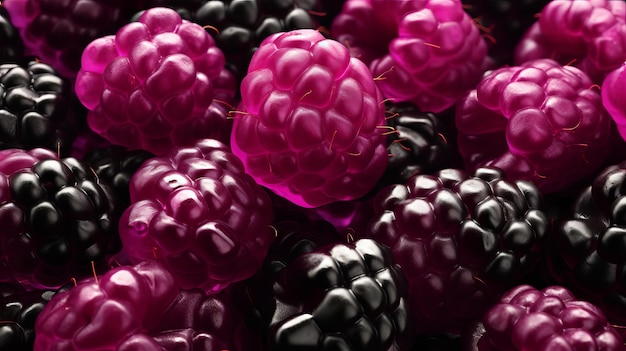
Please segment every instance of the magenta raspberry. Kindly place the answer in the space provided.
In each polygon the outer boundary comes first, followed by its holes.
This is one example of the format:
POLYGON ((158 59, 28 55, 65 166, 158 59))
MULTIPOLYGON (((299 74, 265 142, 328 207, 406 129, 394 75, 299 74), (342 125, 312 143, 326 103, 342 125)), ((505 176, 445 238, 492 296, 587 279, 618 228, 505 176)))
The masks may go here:
POLYGON ((9 0, 2 2, 2 6, 6 9, 10 16, 11 21, 18 30, 25 47, 25 54, 39 57, 43 62, 52 66, 63 76, 67 78, 74 78, 80 68, 80 56, 83 49, 93 40, 104 35, 112 34, 125 23, 130 2, 119 0, 9 0))
POLYGON ((491 72, 457 105, 456 116, 459 150, 467 166, 472 169, 483 166, 494 166, 503 169, 510 178, 531 180, 544 192, 556 192, 597 171, 608 155, 611 126, 610 118, 603 108, 600 94, 586 74, 577 68, 569 66, 562 66, 551 59, 540 59, 525 63, 520 66, 504 67, 491 72))
POLYGON ((423 111, 440 112, 451 106, 480 80, 484 67, 487 63, 487 46, 478 29, 463 8, 460 0, 423 0, 419 1, 403 0, 348 0, 332 25, 332 33, 337 39, 350 47, 354 55, 368 64, 374 76, 378 77, 377 84, 381 89, 384 96, 396 102, 409 101, 415 103, 423 111))
POLYGON ((541 13, 538 20, 527 32, 516 47, 515 54, 515 63, 519 64, 539 58, 552 58, 563 64, 572 64, 578 67, 590 76, 595 83, 601 84, 606 74, 619 67, 626 59, 626 2, 622 1, 602 0, 588 0, 580 1, 565 0, 549 2, 541 13))
POLYGON ((174 10, 163 8, 153 8, 144 12, 137 22, 130 23, 119 30, 116 35, 105 36, 90 43, 82 54, 82 66, 76 80, 76 93, 81 102, 90 110, 87 120, 90 127, 112 143, 133 149, 143 149, 158 155, 164 155, 173 146, 188 145, 201 138, 218 137, 225 134, 220 128, 230 128, 230 123, 226 123, 227 107, 234 97, 236 85, 234 78, 225 67, 224 55, 216 46, 210 35, 200 26, 182 19, 174 10))
POLYGON ((559 286, 550 286, 540 290, 528 285, 521 285, 512 289, 502 296, 498 304, 494 305, 485 315, 482 320, 485 332, 477 339, 476 350, 483 351, 511 351, 524 350, 545 351, 564 350, 615 351, 624 350, 623 341, 615 329, 607 321, 603 313, 594 305, 586 301, 579 300, 566 288, 559 286))
POLYGON ((626 59, 625 62, 617 69, 609 73, 603 81, 601 93, 603 105, 610 114, 616 124, 618 130, 623 139, 626 139, 626 59))
POLYGON ((314 30, 297 30, 273 35, 265 40, 253 57, 248 72, 241 85, 242 103, 234 121, 231 142, 234 153, 241 158, 247 171, 257 182, 297 205, 305 207, 316 207, 336 201, 353 199, 363 195, 371 189, 382 174, 387 163, 384 132, 384 104, 370 72, 362 62, 349 56, 348 50, 338 42, 324 38, 322 34, 314 30))
POLYGON ((241 161, 223 144, 215 140, 202 139, 193 146, 173 149, 167 157, 152 158, 144 162, 131 179, 130 189, 131 203, 120 220, 119 230, 126 254, 135 263, 147 259, 157 259, 168 269, 182 288, 198 288, 213 292, 221 290, 233 282, 250 277, 260 266, 274 237, 273 223, 274 213, 269 196, 244 170, 241 161))

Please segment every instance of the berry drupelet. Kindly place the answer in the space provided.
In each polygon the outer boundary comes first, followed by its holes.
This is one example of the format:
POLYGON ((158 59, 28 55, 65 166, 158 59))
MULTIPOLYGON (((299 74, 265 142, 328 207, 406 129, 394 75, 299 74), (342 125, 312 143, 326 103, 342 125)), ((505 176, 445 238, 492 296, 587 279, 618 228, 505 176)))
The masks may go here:
POLYGON ((460 334, 467 325, 481 316, 501 294, 529 274, 539 261, 548 222, 542 210, 542 195, 530 181, 507 180, 501 170, 494 168, 480 168, 472 176, 459 169, 444 169, 432 175, 415 175, 404 184, 391 185, 381 190, 374 199, 375 216, 362 236, 373 238, 390 247, 396 264, 402 269, 408 281, 409 291, 408 303, 418 332, 432 335, 443 333, 460 334))
POLYGON ((71 97, 71 90, 68 82, 59 76, 52 67, 34 60, 28 60, 18 63, 8 63, 0 64, 0 148, 21 148, 25 149, 40 148, 46 148, 56 150, 66 156, 70 151, 77 125, 70 101, 71 97))
POLYGON ((24 46, 18 32, 11 22, 10 17, 6 9, 0 5, 0 62, 6 62, 18 60, 24 56, 24 46))
POLYGON ((86 165, 74 158, 59 159, 53 154, 34 160, 25 152, 16 152, 4 158, 0 172, 0 222, 3 228, 0 236, 2 268, 2 280, 7 281, 15 280, 29 288, 56 288, 73 280, 107 269, 106 258, 120 250, 120 243, 116 226, 121 212, 113 191, 98 179, 86 165))

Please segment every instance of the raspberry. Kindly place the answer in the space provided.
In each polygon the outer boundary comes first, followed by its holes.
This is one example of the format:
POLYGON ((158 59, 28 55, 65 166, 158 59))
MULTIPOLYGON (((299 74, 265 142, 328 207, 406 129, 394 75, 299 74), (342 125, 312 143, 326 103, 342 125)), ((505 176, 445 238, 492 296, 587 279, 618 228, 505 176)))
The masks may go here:
POLYGON ((125 252, 133 263, 153 258, 159 261, 173 274, 176 281, 182 288, 198 288, 213 292, 221 290, 233 282, 250 277, 260 266, 274 237, 273 222, 273 210, 269 196, 243 169, 241 161, 231 153, 227 146, 215 140, 202 139, 193 146, 173 149, 167 157, 157 157, 144 162, 131 179, 130 189, 131 205, 124 213, 120 221, 119 229, 125 252))
POLYGON ((540 59, 517 66, 500 68, 488 74, 475 89, 468 93, 456 109, 456 122, 460 152, 468 168, 473 169, 483 166, 501 167, 511 178, 531 180, 545 193, 559 191, 592 174, 600 167, 608 155, 611 126, 610 118, 603 109, 600 94, 593 90, 592 83, 585 73, 574 67, 562 66, 551 59, 540 59))
POLYGON ((77 124, 74 118, 70 103, 71 93, 68 82, 59 76, 53 68, 48 65, 32 60, 28 60, 22 63, 10 63, 0 64, 0 148, 21 148, 25 149, 40 148, 47 148, 56 150, 64 155, 69 153, 77 124))
POLYGON ((258 182, 288 200, 302 207, 316 207, 336 201, 356 198, 368 192, 380 177, 387 162, 383 133, 384 111, 382 100, 369 71, 363 63, 349 56, 348 50, 338 42, 324 38, 319 32, 312 30, 298 30, 272 35, 266 39, 252 58, 248 74, 242 82, 241 91, 242 98, 241 111, 234 120, 231 141, 233 153, 243 160, 247 172, 258 182))
POLYGON ((115 36, 105 36, 90 43, 82 54, 82 66, 76 80, 76 93, 81 102, 90 110, 87 121, 91 128, 113 144, 133 149, 144 149, 156 155, 164 155, 172 146, 188 145, 197 139, 229 134, 213 128, 229 125, 225 121, 227 112, 223 104, 231 103, 235 93, 235 82, 233 77, 224 67, 224 57, 211 38, 201 26, 182 19, 174 10, 163 8, 154 8, 144 12, 137 22, 130 23, 119 30, 115 36))
POLYGON ((602 86, 601 93, 603 105, 610 114, 612 118, 615 122, 618 130, 622 138, 626 140, 626 100, 624 92, 626 91, 626 59, 621 67, 608 74, 604 80, 602 86))
POLYGON ((100 182, 84 164, 73 158, 58 159, 53 155, 45 155, 41 160, 29 158, 26 153, 15 152, 4 160, 0 169, 0 223, 4 229, 0 238, 0 253, 5 281, 13 279, 30 288, 56 288, 74 279, 92 274, 92 270, 101 271, 107 269, 106 257, 120 250, 120 243, 115 225, 120 215, 117 201, 108 186, 100 182))
POLYGON ((539 58, 554 58, 563 64, 572 63, 589 75, 595 83, 601 83, 606 74, 619 67, 626 59, 626 2, 622 1, 600 0, 590 0, 580 1, 566 0, 564 1, 551 1, 540 14, 539 20, 528 31, 519 43, 515 51, 515 63, 519 64, 539 58))
POLYGON ((432 175, 417 175, 409 179, 406 184, 395 184, 381 190, 374 199, 375 214, 368 229, 360 235, 372 238, 391 248, 394 260, 402 269, 408 281, 409 291, 408 299, 418 332, 433 335, 441 333, 459 334, 469 323, 483 315, 499 295, 524 278, 537 266, 548 224, 542 209, 542 195, 531 182, 522 180, 506 180, 502 171, 495 168, 479 168, 472 177, 457 169, 444 169, 432 175))
POLYGON ((485 351, 524 350, 601 350, 612 351, 623 350, 623 341, 617 332, 607 321, 604 315, 597 307, 586 301, 577 300, 571 292, 562 286, 551 286, 540 290, 528 285, 521 285, 512 289, 502 296, 499 303, 490 308, 483 318, 484 333, 477 339, 476 350, 485 351))
MULTIPOLYGON (((32 351, 35 338, 35 324, 38 316, 44 307, 57 292, 53 290, 33 290, 35 291, 21 292, 0 298, 0 349, 4 350, 25 351, 32 351)), ((59 292, 65 290, 63 287, 59 292)))
POLYGON ((101 36, 114 33, 125 22, 128 2, 120 0, 71 0, 67 1, 55 0, 6 0, 1 3, 8 12, 14 26, 18 29, 25 46, 25 54, 38 57, 44 62, 52 66, 65 78, 74 78, 80 67, 80 54, 91 41, 101 36))
POLYGON ((595 304, 602 309, 612 323, 626 327, 626 296, 623 285, 622 278, 626 261, 626 245, 623 240, 626 234, 626 225, 621 214, 625 210, 626 161, 606 168, 576 197, 573 209, 562 221, 558 222, 550 241, 550 248, 547 253, 550 270, 553 279, 570 289, 579 296, 595 304))
POLYGON ((4 7, 0 7, 0 41, 2 44, 0 47, 0 62, 4 62, 13 61, 23 57, 24 47, 18 32, 11 22, 9 14, 4 7))
POLYGON ((497 66, 509 65, 513 65, 513 56, 515 47, 529 28, 536 22, 537 14, 552 0, 462 0, 464 8, 479 25, 484 37, 487 38, 488 50, 489 56, 495 60, 497 66))
POLYGON ((82 160, 95 172, 99 179, 108 184, 113 188, 117 198, 120 202, 120 207, 126 209, 130 204, 130 191, 129 187, 131 178, 141 165, 145 161, 153 157, 153 155, 143 150, 128 150, 119 146, 111 146, 103 148, 91 148, 82 160))
MULTIPOLYGON (((363 239, 349 244, 336 243, 313 248, 301 245, 302 241, 296 241, 295 246, 280 249, 294 254, 284 260, 267 260, 267 278, 261 282, 261 286, 255 288, 256 294, 252 296, 265 324, 268 350, 372 350, 408 350, 411 338, 410 317, 407 309, 406 286, 402 271, 393 263, 389 249, 371 239, 363 239)), ((289 241, 280 244, 290 245, 289 241)))
POLYGON ((415 103, 423 111, 440 112, 450 107, 479 81, 484 67, 487 63, 487 46, 470 17, 464 11, 459 0, 348 0, 332 25, 332 34, 341 42, 346 43, 353 51, 353 55, 364 61, 370 68, 384 97, 397 102, 408 101, 415 103))
POLYGON ((184 3, 170 1, 172 7, 177 8, 179 12, 188 15, 187 19, 202 26, 210 26, 209 32, 213 37, 217 45, 224 53, 228 68, 235 74, 239 81, 245 76, 252 56, 264 39, 273 34, 299 29, 315 29, 314 19, 309 13, 317 1, 313 0, 212 0, 199 3, 190 0, 184 3))

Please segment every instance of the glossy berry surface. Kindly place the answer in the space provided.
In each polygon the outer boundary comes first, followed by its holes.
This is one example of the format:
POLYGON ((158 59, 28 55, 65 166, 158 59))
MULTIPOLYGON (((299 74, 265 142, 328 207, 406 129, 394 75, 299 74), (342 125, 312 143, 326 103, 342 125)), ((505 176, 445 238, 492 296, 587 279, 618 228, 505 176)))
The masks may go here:
POLYGON ((127 3, 119 0, 71 0, 67 1, 53 0, 9 0, 3 1, 2 6, 8 11, 12 23, 18 30, 25 47, 25 54, 35 56, 53 67, 64 77, 73 79, 80 68, 80 59, 82 50, 93 40, 104 35, 113 34, 126 20, 127 3))
POLYGON ((4 7, 0 7, 0 41, 2 44, 0 47, 0 61, 4 62, 16 60, 20 58, 24 55, 24 46, 17 30, 11 22, 10 17, 4 7))
POLYGON ((602 84, 601 93, 603 105, 610 114, 616 125, 619 133, 622 137, 622 139, 626 139, 626 67, 626 59, 625 62, 618 68, 607 75, 602 84))
MULTIPOLYGON (((348 244, 336 243, 313 247, 306 245, 307 239, 300 237, 300 241, 291 241, 294 245, 284 249, 289 255, 268 260, 268 278, 262 283, 263 289, 269 289, 269 296, 265 299, 257 297, 263 292, 254 295, 267 331, 266 338, 268 350, 407 350, 407 342, 410 338, 410 318, 408 314, 406 296, 406 284, 402 273, 393 262, 388 248, 370 239, 364 239, 348 244)), ((285 246, 290 242, 281 242, 285 246)))
POLYGON ((107 186, 99 181, 84 164, 73 158, 58 159, 54 156, 33 162, 26 153, 16 152, 6 158, 12 161, 0 167, 0 222, 5 229, 0 237, 3 274, 2 279, 6 281, 15 280, 27 287, 38 288, 55 288, 67 283, 73 278, 77 279, 92 274, 92 270, 106 269, 106 257, 120 250, 116 224, 120 214, 114 194, 107 186))
POLYGON ((369 66, 384 97, 396 102, 411 101, 424 111, 440 112, 450 107, 468 90, 474 87, 480 79, 487 57, 487 46, 469 15, 464 12, 461 2, 453 0, 430 0, 426 1, 396 0, 348 0, 332 25, 332 35, 352 49, 353 56, 360 58, 369 66))
POLYGON ((517 45, 515 52, 515 63, 518 64, 540 58, 550 58, 558 60, 562 64, 573 64, 588 74, 595 83, 601 84, 606 74, 619 67, 626 59, 626 2, 609 0, 577 1, 552 1, 540 12, 538 20, 527 32, 517 45))
POLYGON ((47 148, 60 151, 64 155, 70 151, 77 124, 70 104, 71 92, 69 84, 65 79, 61 78, 51 66, 32 60, 27 60, 19 63, 8 63, 0 64, 0 148, 21 148, 25 149, 40 148, 47 148))
POLYGON ((131 205, 124 213, 120 221, 119 229, 125 252, 134 263, 147 259, 157 259, 168 269, 182 288, 200 288, 206 291, 219 291, 233 282, 250 277, 260 266, 274 238, 274 231, 270 226, 273 222, 274 213, 268 194, 244 172, 242 162, 223 144, 213 139, 202 139, 193 146, 173 149, 167 157, 153 158, 143 163, 131 179, 130 189, 131 205))
POLYGON ((416 175, 403 184, 395 184, 381 190, 374 199, 375 215, 363 235, 374 239, 390 247, 394 260, 400 267, 407 278, 409 290, 408 302, 419 333, 434 334, 447 333, 458 334, 471 322, 485 313, 497 297, 534 269, 539 259, 548 223, 542 209, 542 196, 532 182, 520 180, 507 180, 502 171, 494 168, 479 168, 473 176, 457 169, 444 169, 432 175, 416 175))
POLYGON ((35 323, 38 316, 44 307, 55 294, 55 290, 32 290, 34 291, 21 292, 0 298, 0 349, 4 350, 27 351, 33 351, 35 336, 35 323))
POLYGON ((576 67, 562 66, 551 59, 540 59, 517 66, 499 68, 487 74, 476 88, 467 94, 457 107, 456 116, 459 149, 467 168, 474 169, 483 166, 494 166, 503 169, 510 178, 531 180, 544 192, 549 193, 561 190, 597 171, 610 152, 609 143, 611 127, 611 120, 604 110, 600 95, 587 75, 576 67))
POLYGON ((595 306, 587 301, 577 300, 573 294, 565 288, 560 286, 550 286, 540 290, 528 285, 520 285, 507 292, 485 315, 482 320, 485 330, 477 345, 479 351, 532 350, 563 350, 616 351, 624 349, 623 341, 615 329, 607 321, 603 313, 595 306))
POLYGON ((163 8, 154 8, 144 12, 138 21, 126 25, 114 35, 102 37, 91 42, 83 52, 81 69, 76 79, 76 94, 85 107, 90 110, 87 119, 90 128, 112 143, 131 149, 144 149, 156 155, 165 155, 173 146, 188 145, 201 138, 227 134, 215 127, 226 127, 227 107, 235 95, 235 82, 233 77, 224 67, 224 57, 209 34, 199 25, 182 19, 174 10, 163 8))
POLYGON ((383 132, 384 114, 382 99, 366 66, 358 60, 350 57, 347 49, 338 42, 324 38, 319 32, 312 30, 298 30, 274 35, 267 38, 252 58, 248 74, 241 84, 242 103, 239 108, 241 112, 234 119, 231 143, 233 151, 244 163, 246 170, 257 182, 297 205, 304 207, 316 207, 340 200, 349 200, 363 195, 372 188, 383 172, 387 161, 383 132))
POLYGON ((553 278, 560 284, 570 287, 572 291, 599 306, 614 325, 626 325, 626 295, 624 291, 622 279, 626 257, 626 245, 623 239, 626 235, 626 226, 622 214, 625 208, 626 163, 623 162, 606 168, 576 198, 572 212, 558 223, 557 229, 551 237, 551 247, 547 253, 553 278))
POLYGON ((416 174, 431 174, 441 169, 459 167, 463 163, 456 147, 456 136, 450 112, 438 114, 420 111, 413 103, 389 103, 387 107, 387 124, 395 129, 395 133, 390 133, 387 137, 387 149, 389 160, 387 167, 379 183, 380 187, 395 183, 404 183, 412 176, 416 174))

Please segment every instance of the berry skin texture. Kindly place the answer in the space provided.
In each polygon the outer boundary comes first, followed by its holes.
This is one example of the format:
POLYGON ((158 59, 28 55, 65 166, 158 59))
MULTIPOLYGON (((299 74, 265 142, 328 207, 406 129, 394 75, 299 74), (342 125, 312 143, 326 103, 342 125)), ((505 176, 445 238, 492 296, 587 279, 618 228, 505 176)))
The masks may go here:
POLYGON ((220 128, 230 127, 225 121, 227 113, 225 105, 231 104, 235 94, 235 79, 224 67, 224 57, 209 34, 200 26, 182 19, 174 10, 163 8, 153 8, 144 12, 138 21, 125 25, 116 34, 97 39, 90 43, 82 54, 82 65, 77 77, 75 91, 82 104, 90 110, 87 118, 88 126, 113 144, 132 149, 143 149, 157 155, 165 155, 172 146, 188 145, 197 139, 213 137, 224 134, 220 128))
POLYGON ((607 75, 602 84, 601 94, 603 105, 609 113, 615 122, 619 133, 625 141, 626 139, 626 60, 620 67, 607 75))
POLYGON ((17 30, 13 25, 10 19, 10 17, 5 7, 3 5, 0 9, 0 41, 2 44, 0 47, 0 62, 7 62, 19 59, 24 56, 24 46, 17 30))
POLYGON ((2 6, 8 11, 12 23, 18 30, 25 47, 25 54, 35 56, 56 69, 60 75, 66 78, 74 78, 80 68, 80 56, 83 49, 93 40, 104 35, 113 34, 122 24, 126 19, 124 14, 129 2, 118 0, 71 0, 67 1, 53 0, 10 0, 2 2, 2 6))
POLYGON ((94 176, 86 165, 73 158, 58 159, 55 155, 42 155, 42 160, 34 160, 25 152, 14 152, 3 159, 0 176, 0 225, 4 228, 0 236, 0 261, 3 268, 2 281, 16 280, 27 288, 56 288, 76 279, 93 274, 92 271, 102 271, 108 269, 106 259, 121 249, 116 224, 121 213, 113 191, 94 176))
POLYGON ((248 278, 259 268, 274 238, 273 222, 274 212, 269 195, 245 173, 241 162, 224 144, 212 139, 202 139, 192 147, 175 148, 166 156, 153 158, 144 162, 131 179, 130 188, 131 206, 125 210, 119 224, 119 230, 125 253, 134 264, 146 259, 155 259, 163 264, 172 274, 177 283, 184 289, 199 288, 212 293, 222 290, 231 283, 248 278))
POLYGON ((556 224, 556 229, 550 237, 550 246, 547 254, 551 277, 559 284, 570 288, 576 295, 597 305, 614 325, 619 325, 622 331, 626 325, 626 296, 623 279, 625 273, 626 253, 626 223, 623 215, 626 208, 626 161, 603 169, 595 178, 575 199, 573 210, 556 224))
POLYGON ((528 285, 520 285, 507 292, 485 315, 482 320, 485 331, 477 342, 477 351, 515 351, 519 350, 554 351, 568 350, 607 351, 620 351, 624 349, 623 340, 617 332, 607 321, 603 313, 595 306, 587 301, 577 300, 571 292, 562 286, 550 286, 540 290, 528 285))
POLYGON ((259 183, 286 199, 302 207, 316 207, 340 200, 350 200, 366 194, 381 176, 387 163, 384 134, 384 104, 370 72, 362 62, 349 56, 348 50, 337 41, 326 39, 316 30, 298 30, 269 36, 254 54, 248 72, 241 85, 242 103, 234 120, 231 141, 233 151, 243 162, 248 173, 259 183))
POLYGON ((344 6, 342 13, 337 16, 332 26, 332 33, 339 41, 349 46, 354 56, 364 61, 377 79, 377 86, 381 89, 383 96, 397 102, 413 102, 423 111, 440 112, 450 107, 480 80, 483 70, 487 63, 487 46, 475 24, 463 8, 460 0, 348 0, 344 6))
POLYGON ((57 74, 51 66, 32 60, 27 60, 23 62, 0 64, 0 148, 20 148, 24 149, 41 148, 47 148, 57 150, 64 155, 69 154, 77 125, 70 103, 71 91, 68 82, 57 74))
POLYGON ((366 230, 358 237, 369 237, 390 247, 395 263, 399 265, 408 281, 410 314, 414 319, 417 333, 431 335, 444 333, 459 334, 473 321, 481 317, 500 295, 526 277, 537 265, 549 222, 542 210, 542 195, 530 181, 505 179, 502 171, 495 168, 481 168, 472 176, 459 169, 444 169, 432 175, 416 175, 403 184, 395 184, 382 189, 374 199, 375 214, 366 230))
POLYGON ((456 117, 459 150, 468 169, 486 166, 493 166, 503 169, 508 177, 533 181, 542 192, 549 193, 559 191, 592 174, 600 167, 609 154, 609 144, 611 129, 611 120, 602 105, 601 97, 586 74, 577 68, 569 66, 562 66, 551 59, 540 59, 517 66, 500 68, 487 74, 474 90, 470 91, 457 106, 456 117))
MULTIPOLYGON (((350 243, 336 243, 320 246, 284 261, 269 260, 266 264, 274 270, 263 283, 263 288, 252 299, 269 289, 269 299, 263 299, 259 305, 263 320, 267 322, 265 335, 268 351, 330 350, 361 351, 394 351, 408 350, 411 338, 410 318, 406 298, 406 282, 400 269, 394 263, 388 248, 370 239, 363 239, 350 243)), ((297 251, 307 247, 301 241, 289 240, 295 245, 293 249, 283 248, 284 251, 297 251)))
POLYGON ((562 64, 572 64, 587 73, 595 83, 600 84, 607 74, 620 66, 626 59, 626 2, 609 0, 560 0, 549 2, 541 12, 538 20, 526 33, 517 45, 514 56, 516 65, 540 58, 554 58, 562 64))

